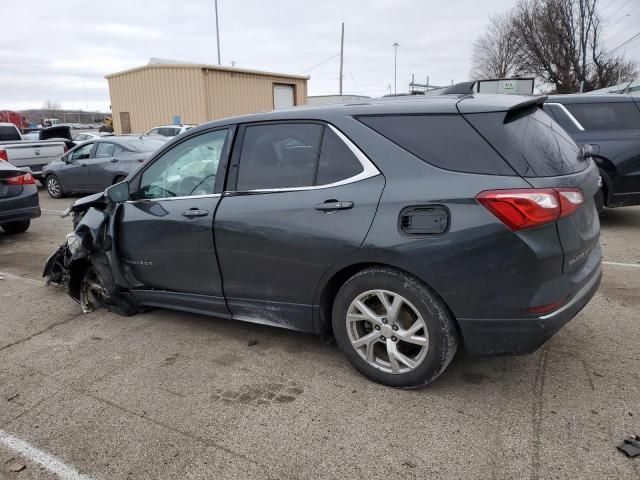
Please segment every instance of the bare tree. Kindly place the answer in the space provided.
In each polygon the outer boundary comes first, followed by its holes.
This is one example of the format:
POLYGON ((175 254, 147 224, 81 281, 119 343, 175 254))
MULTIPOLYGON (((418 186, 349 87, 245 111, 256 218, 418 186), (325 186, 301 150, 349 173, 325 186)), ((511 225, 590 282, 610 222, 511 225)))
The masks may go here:
POLYGON ((511 15, 507 14, 491 16, 488 30, 476 40, 473 47, 471 76, 475 79, 502 78, 515 75, 519 73, 516 62, 517 54, 511 15))
POLYGON ((44 103, 43 108, 44 112, 47 118, 55 118, 56 114, 62 110, 61 105, 59 102, 50 100, 48 100, 44 103))
POLYGON ((514 34, 517 64, 519 69, 529 71, 553 85, 557 93, 572 93, 605 87, 615 82, 615 78, 619 75, 624 79, 635 74, 635 65, 605 51, 601 39, 601 22, 597 12, 597 0, 521 0, 512 13, 512 27, 514 34))

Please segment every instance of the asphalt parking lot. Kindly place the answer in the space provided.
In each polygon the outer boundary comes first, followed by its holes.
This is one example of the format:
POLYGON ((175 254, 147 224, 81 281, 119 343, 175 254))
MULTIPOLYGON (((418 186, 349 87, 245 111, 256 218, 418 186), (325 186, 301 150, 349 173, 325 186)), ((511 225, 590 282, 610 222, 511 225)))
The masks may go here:
MULTIPOLYGON (((87 315, 62 290, 45 286, 40 276, 44 261, 70 231, 71 219, 58 216, 72 199, 51 200, 41 189, 42 215, 24 235, 0 235, 0 438, 16 439, 61 461, 56 466, 97 479, 256 478, 437 478, 520 479, 576 478, 611 479, 640 478, 640 458, 628 459, 614 448, 626 437, 640 432, 640 207, 610 210, 602 217, 602 242, 605 254, 604 278, 600 291, 585 310, 535 354, 519 357, 475 358, 460 353, 442 377, 429 387, 415 391, 399 391, 375 384, 358 375, 333 345, 326 346, 316 337, 277 329, 158 309, 126 319, 101 310, 87 315)), ((32 461, 35 455, 19 455, 5 446, 0 442, 0 479, 58 478, 50 470, 32 461)))

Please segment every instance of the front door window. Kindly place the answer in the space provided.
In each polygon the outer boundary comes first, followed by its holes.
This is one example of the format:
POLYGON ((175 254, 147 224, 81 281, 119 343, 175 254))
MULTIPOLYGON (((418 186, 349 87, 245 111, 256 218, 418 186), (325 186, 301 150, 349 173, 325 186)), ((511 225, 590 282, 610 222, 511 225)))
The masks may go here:
POLYGON ((205 195, 213 193, 220 160, 228 135, 228 128, 202 134, 181 143, 166 153, 142 173, 138 198, 151 199, 205 195))

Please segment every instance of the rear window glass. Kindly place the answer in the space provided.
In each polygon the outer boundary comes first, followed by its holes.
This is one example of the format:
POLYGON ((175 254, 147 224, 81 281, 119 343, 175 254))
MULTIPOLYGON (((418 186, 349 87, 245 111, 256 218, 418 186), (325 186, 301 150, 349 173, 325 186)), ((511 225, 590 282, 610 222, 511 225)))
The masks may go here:
POLYGON ((124 144, 128 148, 135 151, 140 152, 153 152, 161 147, 166 143, 166 139, 146 136, 144 137, 133 138, 126 140, 122 140, 124 144))
POLYGON ((565 104, 565 106, 578 121, 586 130, 606 130, 629 129, 640 129, 640 111, 633 101, 628 103, 597 103, 565 104))
POLYGON ((514 175, 514 171, 509 166, 473 128, 459 115, 388 115, 383 116, 361 116, 358 120, 427 163, 444 169, 462 172, 499 175, 514 175))
POLYGON ((0 141, 17 141, 22 140, 16 128, 12 126, 0 126, 0 141))
POLYGON ((538 107, 534 106, 514 112, 498 112, 471 114, 465 116, 471 123, 492 145, 509 164, 523 177, 536 177, 565 175, 580 171, 588 166, 588 161, 578 160, 578 148, 567 133, 554 119, 538 107))
POLYGON ((512 114, 507 114, 504 125, 504 129, 516 152, 524 158, 535 174, 540 177, 564 175, 575 173, 586 168, 589 162, 578 159, 578 148, 567 133, 548 115, 539 108, 535 107, 512 114))

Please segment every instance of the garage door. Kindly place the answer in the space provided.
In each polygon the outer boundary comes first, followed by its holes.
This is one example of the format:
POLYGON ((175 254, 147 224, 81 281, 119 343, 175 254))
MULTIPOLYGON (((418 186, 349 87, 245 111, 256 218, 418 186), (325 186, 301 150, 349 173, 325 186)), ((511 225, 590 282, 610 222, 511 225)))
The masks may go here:
POLYGON ((295 104, 294 97, 295 90, 294 89, 294 85, 278 84, 274 84, 274 109, 292 108, 295 104))

